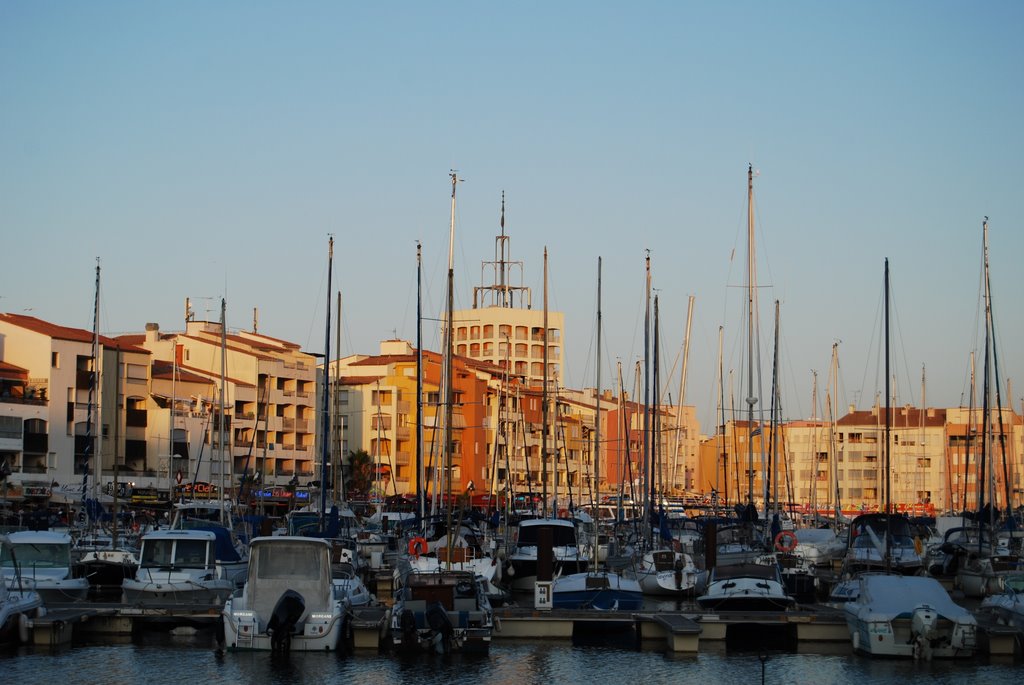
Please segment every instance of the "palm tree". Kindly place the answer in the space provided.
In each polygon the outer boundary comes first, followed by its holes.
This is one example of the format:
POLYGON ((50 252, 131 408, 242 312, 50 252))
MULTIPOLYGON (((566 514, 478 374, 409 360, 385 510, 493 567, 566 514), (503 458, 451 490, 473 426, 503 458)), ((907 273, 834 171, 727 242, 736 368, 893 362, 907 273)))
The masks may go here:
POLYGON ((349 452, 348 463, 348 474, 345 481, 347 486, 349 497, 368 494, 373 483, 373 460, 370 454, 364 450, 355 450, 349 452))

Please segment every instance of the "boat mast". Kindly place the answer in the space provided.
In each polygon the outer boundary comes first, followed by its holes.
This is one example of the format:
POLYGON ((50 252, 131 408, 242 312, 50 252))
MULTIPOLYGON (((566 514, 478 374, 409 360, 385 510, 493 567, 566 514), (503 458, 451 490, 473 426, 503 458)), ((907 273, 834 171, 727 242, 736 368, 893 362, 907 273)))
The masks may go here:
MULTIPOLYGON (((678 460, 682 435, 683 413, 683 408, 685 401, 688 359, 692 319, 695 297, 690 294, 688 301, 687 321, 684 338, 682 368, 680 378, 680 386, 675 425, 672 464, 671 471, 673 484, 678 472, 678 460)), ((684 468, 683 490, 686 490, 688 485, 684 468)))
MULTIPOLYGON (((781 410, 779 405, 781 396, 778 387, 779 357, 778 353, 780 320, 780 301, 775 299, 775 318, 772 395, 770 417, 770 426, 772 443, 771 458, 769 462, 773 507, 774 514, 779 514, 778 487, 779 456, 778 449, 778 435, 779 417, 781 410)), ((767 498, 764 503, 767 512, 767 498)))
MULTIPOLYGON (((645 475, 643 501, 643 520, 649 521, 653 509, 654 491, 654 482, 651 455, 650 434, 649 375, 650 327, 651 305, 651 284, 650 251, 646 249, 645 262, 645 310, 644 333, 643 405, 644 409, 643 422, 643 470, 645 475)), ((652 543, 652 533, 650 525, 644 525, 644 538, 649 548, 652 543)))
POLYGON ((601 330, 602 326, 601 297, 602 260, 599 255, 598 260, 597 322, 596 347, 596 392, 593 457, 594 488, 593 523, 594 532, 593 551, 593 567, 596 573, 598 569, 598 530, 599 514, 598 505, 600 497, 600 475, 601 447, 600 436, 601 414, 601 330))
POLYGON ((332 289, 333 251, 334 240, 333 235, 329 235, 329 256, 328 260, 326 314, 323 378, 322 405, 321 450, 321 471, 320 476, 321 490, 319 518, 319 527, 321 531, 325 529, 324 520, 326 511, 327 493, 327 474, 329 454, 329 437, 330 433, 329 392, 330 337, 331 327, 330 302, 330 293, 332 289))
MULTIPOLYGON (((91 463, 94 453, 99 451, 95 449, 100 442, 97 436, 93 435, 94 426, 99 427, 98 399, 100 392, 100 372, 101 366, 100 357, 99 322, 100 294, 100 260, 97 256, 95 271, 95 285, 92 348, 92 371, 88 390, 85 444, 83 448, 82 470, 83 474, 82 495, 83 508, 87 500, 88 484, 90 468, 95 467, 99 475, 101 467, 98 457, 95 464, 91 463)), ((98 480, 98 474, 94 481, 94 487, 98 480)), ((88 508, 85 509, 88 517, 88 508)))
MULTIPOLYGON (((443 376, 442 382, 445 388, 445 397, 442 460, 444 474, 442 482, 446 483, 445 493, 449 496, 445 509, 446 513, 447 545, 449 550, 453 550, 454 540, 452 528, 452 503, 450 499, 452 484, 452 427, 454 394, 452 384, 453 379, 452 364, 453 322, 453 303, 454 271, 453 262, 456 200, 456 189, 458 181, 457 173, 453 170, 450 174, 452 187, 448 255, 447 290, 446 301, 443 376)), ((450 569, 451 554, 449 554, 445 566, 450 569)))
POLYGON ((548 259, 547 248, 545 245, 543 260, 543 324, 544 330, 542 338, 544 342, 543 357, 542 392, 542 440, 541 453, 542 483, 542 517, 547 517, 548 505, 548 494, 547 490, 548 476, 547 464, 548 460, 548 443, 549 421, 547 345, 548 310, 548 259))
POLYGON ((722 504, 728 505, 728 455, 726 439, 726 430, 724 388, 723 341, 724 327, 720 324, 718 332, 718 410, 717 414, 720 421, 720 435, 719 454, 721 458, 721 468, 717 466, 718 459, 716 458, 716 480, 715 489, 720 495, 722 504))
POLYGON ((426 515, 425 478, 423 455, 423 375, 422 332, 422 244, 417 240, 417 343, 416 366, 416 484, 417 507, 421 521, 425 519, 426 515))
POLYGON ((885 538, 885 569, 887 573, 891 572, 891 540, 892 534, 891 515, 891 504, 890 441, 891 424, 890 409, 890 364, 889 331, 889 263, 886 257, 884 272, 884 287, 885 371, 885 416, 884 433, 885 507, 887 530, 885 538))
POLYGON ((225 396, 226 384, 226 299, 222 297, 220 322, 221 326, 220 394, 218 430, 218 443, 220 451, 219 480, 219 488, 220 496, 219 511, 221 524, 226 525, 226 514, 223 502, 225 493, 225 481, 224 476, 227 459, 225 455, 225 406, 226 400, 225 396))
POLYGON ((661 437, 660 407, 661 403, 660 392, 659 357, 659 298, 655 294, 653 302, 653 344, 652 407, 651 426, 652 448, 651 457, 652 469, 651 508, 652 512, 656 510, 655 504, 660 514, 660 499, 656 493, 664 493, 663 459, 661 437))
POLYGON ((118 504, 119 484, 118 451, 120 438, 121 408, 120 396, 121 392, 121 355, 120 340, 116 340, 115 345, 115 372, 114 393, 115 401, 113 447, 113 472, 112 495, 112 522, 111 549, 118 549, 118 523, 119 509, 118 504))
POLYGON ((336 420, 332 423, 332 436, 333 434, 331 460, 332 468, 332 487, 336 501, 346 503, 346 495, 344 477, 342 465, 344 455, 342 453, 342 434, 336 418, 340 416, 340 398, 341 370, 340 366, 341 350, 342 316, 342 295, 340 289, 337 294, 337 323, 335 329, 335 342, 336 354, 340 359, 334 366, 335 373, 334 382, 335 392, 331 398, 333 409, 332 417, 336 420))
POLYGON ((754 346, 755 307, 754 284, 754 266, 755 262, 754 247, 753 193, 752 182, 753 174, 752 164, 748 166, 748 219, 747 282, 747 312, 748 316, 747 347, 748 356, 747 363, 747 395, 746 402, 748 406, 748 439, 747 443, 748 461, 748 503, 754 503, 753 489, 754 485, 753 451, 754 423, 754 407, 757 402, 753 388, 754 346))

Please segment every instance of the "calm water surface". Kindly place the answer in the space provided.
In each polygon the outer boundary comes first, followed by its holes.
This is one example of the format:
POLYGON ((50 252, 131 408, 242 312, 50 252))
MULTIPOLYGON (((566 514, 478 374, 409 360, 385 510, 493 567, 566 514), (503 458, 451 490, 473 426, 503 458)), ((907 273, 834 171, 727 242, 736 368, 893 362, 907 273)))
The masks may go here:
POLYGON ((59 652, 30 648, 0 653, 0 682, 16 684, 48 683, 52 685, 98 683, 136 685, 165 682, 215 684, 299 685, 318 683, 390 684, 403 682, 430 683, 500 684, 631 683, 650 685, 657 683, 740 683, 752 685, 762 682, 762 666, 765 683, 888 685, 894 682, 999 684, 1024 682, 1024 665, 1008 660, 981 659, 968 662, 936 662, 878 661, 850 654, 846 645, 825 646, 831 653, 771 654, 763 664, 758 654, 711 649, 696 656, 681 656, 652 651, 573 646, 563 642, 496 642, 487 657, 401 656, 363 652, 345 656, 330 654, 293 654, 288 657, 273 657, 266 653, 216 655, 209 634, 182 636, 149 633, 134 643, 74 646, 59 652))

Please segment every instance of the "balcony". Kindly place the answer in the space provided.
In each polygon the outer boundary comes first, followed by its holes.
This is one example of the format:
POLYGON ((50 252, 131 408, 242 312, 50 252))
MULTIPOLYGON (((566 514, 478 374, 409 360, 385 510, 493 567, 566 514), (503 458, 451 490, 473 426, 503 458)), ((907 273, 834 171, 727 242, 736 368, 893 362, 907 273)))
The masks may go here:
POLYGON ((131 427, 147 427, 147 410, 131 409, 126 409, 126 426, 131 427))

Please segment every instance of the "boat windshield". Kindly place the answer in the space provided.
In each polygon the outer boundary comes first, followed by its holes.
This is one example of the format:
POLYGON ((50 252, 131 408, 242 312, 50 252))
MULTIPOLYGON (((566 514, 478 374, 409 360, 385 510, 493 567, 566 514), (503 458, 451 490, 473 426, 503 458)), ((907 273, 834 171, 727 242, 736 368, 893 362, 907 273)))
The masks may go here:
POLYGON ((855 520, 851 526, 852 546, 856 548, 869 548, 874 546, 877 541, 884 540, 887 534, 891 533, 892 545, 914 547, 914 537, 908 521, 903 517, 893 516, 887 522, 887 517, 883 515, 876 516, 865 516, 855 520))
POLYGON ((539 526, 520 527, 518 543, 521 546, 537 546, 539 538, 539 531, 542 527, 550 529, 552 534, 552 543, 554 547, 577 546, 576 533, 575 528, 571 526, 554 525, 550 526, 539 526))
POLYGON ((174 555, 174 561, 176 566, 186 568, 205 568, 206 562, 207 551, 209 544, 206 540, 178 540, 176 544, 174 555))
POLYGON ((6 545, 0 553, 0 564, 5 568, 13 568, 16 560, 19 566, 23 568, 68 568, 70 564, 70 544, 22 543, 12 544, 13 550, 13 559, 9 550, 6 545))

